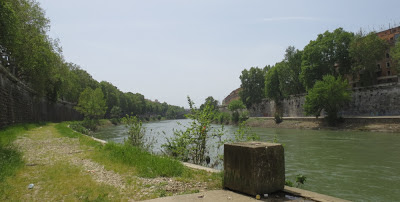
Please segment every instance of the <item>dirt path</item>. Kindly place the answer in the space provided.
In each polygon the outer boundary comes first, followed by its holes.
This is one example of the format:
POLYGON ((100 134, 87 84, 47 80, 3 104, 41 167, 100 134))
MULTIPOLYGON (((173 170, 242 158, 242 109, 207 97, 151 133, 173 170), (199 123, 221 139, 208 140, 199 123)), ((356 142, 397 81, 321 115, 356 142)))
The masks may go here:
POLYGON ((128 201, 147 199, 174 194, 191 193, 206 190, 209 186, 204 182, 190 182, 173 178, 140 178, 129 173, 119 173, 106 169, 104 165, 99 164, 88 157, 88 153, 93 152, 95 148, 81 145, 78 138, 74 138, 62 137, 54 127, 54 125, 48 125, 33 130, 18 138, 14 143, 17 148, 23 153, 23 159, 27 165, 17 175, 15 179, 9 180, 11 185, 9 195, 5 199, 31 200, 35 201, 50 200, 78 200, 84 199, 95 200, 104 198, 128 201), (34 184, 34 188, 30 189, 26 188, 30 184, 34 184), (15 190, 17 193, 10 193, 15 190))

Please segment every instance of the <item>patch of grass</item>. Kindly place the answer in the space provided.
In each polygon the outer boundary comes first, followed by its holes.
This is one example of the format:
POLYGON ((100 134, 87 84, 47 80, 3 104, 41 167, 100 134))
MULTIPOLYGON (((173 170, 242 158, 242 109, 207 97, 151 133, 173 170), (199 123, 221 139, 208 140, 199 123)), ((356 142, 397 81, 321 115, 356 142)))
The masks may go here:
POLYGON ((23 173, 19 174, 13 179, 9 181, 9 187, 5 188, 4 193, 0 197, 0 201, 33 201, 37 200, 48 201, 106 201, 121 200, 120 191, 115 187, 95 182, 88 173, 83 173, 79 167, 70 165, 65 163, 59 163, 51 166, 42 166, 39 173, 34 167, 25 167, 23 173), (28 189, 27 186, 32 183, 34 185, 33 189, 28 189))
POLYGON ((141 177, 147 177, 151 178, 158 177, 168 177, 181 176, 184 170, 184 166, 180 162, 170 158, 154 155, 139 148, 124 144, 108 143, 104 146, 88 137, 74 131, 66 126, 69 124, 66 122, 55 125, 56 128, 61 135, 72 138, 79 138, 80 143, 89 146, 95 146, 97 149, 94 155, 96 161, 102 164, 110 165, 111 164, 119 165, 128 169, 132 169, 133 166, 137 175, 141 177))
POLYGON ((8 127, 0 131, 0 182, 3 182, 6 177, 14 175, 17 170, 23 165, 22 155, 12 144, 18 135, 22 135, 26 131, 34 128, 44 124, 19 124, 12 126, 8 127))
POLYGON ((102 151, 105 156, 112 160, 112 161, 129 165, 135 167, 137 171, 139 176, 144 177, 149 177, 151 178, 160 176, 163 177, 168 177, 181 176, 184 170, 184 166, 180 162, 173 159, 167 157, 157 156, 150 153, 139 148, 124 144, 108 143, 103 147, 102 151))
POLYGON ((102 144, 99 142, 95 141, 91 138, 80 133, 76 132, 67 126, 75 122, 63 122, 56 125, 54 126, 61 135, 62 136, 72 138, 78 138, 80 143, 83 145, 90 146, 98 148, 102 147, 102 144))

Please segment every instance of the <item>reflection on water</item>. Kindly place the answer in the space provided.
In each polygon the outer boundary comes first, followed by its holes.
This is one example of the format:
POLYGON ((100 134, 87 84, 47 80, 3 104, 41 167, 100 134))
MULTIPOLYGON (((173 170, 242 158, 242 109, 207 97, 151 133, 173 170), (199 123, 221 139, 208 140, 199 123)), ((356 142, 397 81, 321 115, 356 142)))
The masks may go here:
MULTIPOLYGON (((262 141, 272 141, 276 135, 279 142, 284 144, 285 152, 285 157, 286 175, 287 179, 294 181, 294 175, 301 174, 307 176, 307 181, 303 188, 317 192, 355 201, 400 201, 400 134, 396 134, 365 132, 329 131, 282 129, 253 128, 253 131, 260 135, 262 141)), ((190 120, 178 120, 183 124, 178 126, 177 121, 165 121, 143 124, 147 129, 147 136, 156 138, 157 142, 154 146, 154 152, 161 153, 161 145, 165 143, 165 137, 171 137, 173 133, 173 129, 183 129, 182 125, 188 124, 190 120)), ((96 137, 109 141, 122 142, 126 135, 126 128, 123 126, 117 126, 102 130, 95 134, 96 137)), ((227 137, 232 137, 236 127, 232 126, 225 126, 227 137)), ((222 150, 215 150, 211 146, 209 155, 214 159, 217 155, 222 153, 222 150)), ((210 140, 209 145, 215 145, 216 140, 210 140)), ((220 126, 212 125, 216 128, 220 126)))

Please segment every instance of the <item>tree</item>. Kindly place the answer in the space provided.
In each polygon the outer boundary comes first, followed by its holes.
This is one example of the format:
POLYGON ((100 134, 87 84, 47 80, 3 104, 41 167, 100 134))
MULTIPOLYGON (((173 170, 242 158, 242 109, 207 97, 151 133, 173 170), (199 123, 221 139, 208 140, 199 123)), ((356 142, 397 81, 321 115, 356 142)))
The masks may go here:
POLYGON ((391 56, 395 62, 396 66, 398 72, 400 72, 400 40, 398 40, 395 45, 391 50, 390 52, 391 56))
POLYGON ((338 79, 331 75, 324 76, 322 81, 317 81, 313 87, 308 92, 305 103, 304 108, 307 115, 314 115, 318 117, 323 109, 327 113, 327 117, 328 123, 334 125, 338 119, 337 114, 340 109, 348 102, 351 100, 351 91, 348 90, 349 86, 347 80, 343 80, 339 75, 338 79))
POLYGON ((203 110, 206 105, 209 104, 212 106, 215 111, 218 111, 218 100, 216 100, 211 96, 210 96, 205 99, 205 103, 200 106, 200 110, 203 110))
POLYGON ((246 107, 241 100, 234 100, 229 103, 228 108, 232 113, 232 120, 235 124, 236 123, 238 122, 240 117, 240 113, 239 111, 246 108, 246 107))
POLYGON ((110 113, 113 106, 118 106, 120 105, 120 101, 118 96, 120 91, 119 90, 119 89, 112 84, 106 81, 101 81, 100 84, 100 86, 105 97, 107 108, 106 114, 105 114, 107 118, 110 118, 110 113))
POLYGON ((284 62, 288 65, 286 65, 282 67, 287 67, 279 70, 279 74, 281 82, 280 81, 282 91, 284 95, 291 95, 305 93, 305 89, 300 79, 301 69, 303 51, 301 51, 297 49, 293 46, 289 46, 286 50, 284 62))
POLYGON ((285 97, 282 91, 282 87, 279 75, 279 69, 284 68, 285 68, 287 64, 283 62, 279 63, 277 63, 271 70, 267 72, 265 86, 265 94, 267 98, 274 100, 275 104, 275 114, 281 116, 282 106, 282 101, 285 97))
POLYGON ((315 41, 311 41, 304 49, 302 56, 302 63, 301 67, 302 71, 300 77, 300 78, 306 89, 312 88, 315 82, 322 79, 323 75, 343 75, 347 73, 351 72, 351 60, 349 56, 349 47, 354 35, 353 33, 344 31, 341 27, 331 32, 327 31, 323 34, 318 35, 317 39, 315 41))
POLYGON ((100 87, 94 90, 88 87, 80 94, 78 105, 75 108, 76 110, 84 115, 86 119, 96 119, 103 118, 107 108, 103 93, 100 87))
POLYGON ((376 77, 377 77, 376 73, 377 67, 376 62, 382 59, 384 56, 385 51, 388 47, 387 42, 381 39, 373 32, 372 32, 365 36, 361 33, 356 35, 353 41, 350 46, 349 52, 352 59, 354 61, 353 66, 353 71, 354 75, 360 74, 360 81, 363 86, 371 85, 376 84, 376 77))
POLYGON ((240 76, 241 82, 241 89, 242 89, 239 94, 240 98, 247 108, 249 108, 254 104, 260 103, 261 101, 264 97, 265 76, 265 72, 261 69, 257 67, 251 67, 249 71, 246 69, 242 71, 242 75, 240 76))

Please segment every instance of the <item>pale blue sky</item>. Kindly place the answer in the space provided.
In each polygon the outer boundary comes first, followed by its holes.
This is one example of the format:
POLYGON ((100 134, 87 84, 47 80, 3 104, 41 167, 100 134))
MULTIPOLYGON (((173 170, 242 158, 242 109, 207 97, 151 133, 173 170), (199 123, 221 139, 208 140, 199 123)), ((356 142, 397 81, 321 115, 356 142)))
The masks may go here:
POLYGON ((318 34, 341 27, 348 31, 356 32, 361 28, 367 31, 380 30, 396 23, 400 26, 400 1, 396 0, 365 1, 337 0, 333 1, 301 0, 270 1, 249 0, 114 0, 38 0, 51 22, 50 37, 60 39, 66 61, 77 64, 87 71, 98 81, 107 80, 125 92, 139 92, 149 99, 187 107, 186 95, 190 95, 198 107, 206 97, 211 96, 220 101, 232 91, 240 86, 240 75, 242 70, 254 66, 262 67, 274 64, 283 59, 285 49, 291 45, 301 50, 311 40, 315 39, 318 34))

